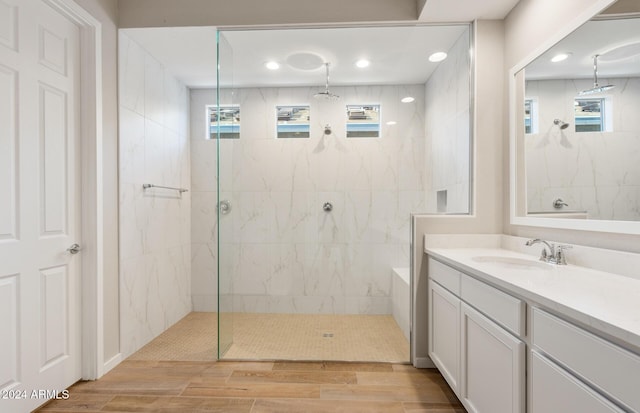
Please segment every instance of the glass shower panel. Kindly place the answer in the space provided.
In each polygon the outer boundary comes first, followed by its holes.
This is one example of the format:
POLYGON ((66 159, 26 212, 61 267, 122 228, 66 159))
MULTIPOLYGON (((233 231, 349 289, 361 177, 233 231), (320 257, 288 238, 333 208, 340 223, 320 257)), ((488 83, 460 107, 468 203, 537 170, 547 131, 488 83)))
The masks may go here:
POLYGON ((218 304, 218 358, 222 359, 233 343, 234 321, 233 303, 234 257, 233 231, 234 207, 231 197, 232 191, 231 171, 232 167, 232 155, 234 146, 241 139, 228 131, 239 131, 240 110, 235 101, 235 92, 233 80, 233 49, 223 34, 218 31, 217 40, 217 66, 216 113, 211 115, 210 128, 214 129, 217 142, 217 208, 218 304), (233 112, 229 112, 229 108, 234 108, 233 112))

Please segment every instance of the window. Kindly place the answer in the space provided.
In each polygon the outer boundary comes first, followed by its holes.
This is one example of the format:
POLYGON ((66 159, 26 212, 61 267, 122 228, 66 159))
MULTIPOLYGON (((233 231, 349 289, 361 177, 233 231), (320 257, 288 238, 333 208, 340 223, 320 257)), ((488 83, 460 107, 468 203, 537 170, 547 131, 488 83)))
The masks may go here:
POLYGON ((240 135, 240 107, 231 105, 229 106, 220 106, 220 109, 216 106, 207 106, 209 123, 209 139, 216 139, 219 130, 221 140, 222 139, 239 139, 240 135))
POLYGON ((277 120, 277 138, 310 138, 310 111, 309 106, 276 106, 277 120))
POLYGON ((537 99, 533 98, 526 98, 525 101, 524 114, 525 134, 531 134, 538 133, 538 103, 537 99))
POLYGON ((575 132, 599 132, 607 130, 606 126, 605 107, 605 98, 598 98, 582 99, 576 98, 574 103, 575 115, 575 132))
POLYGON ((347 138, 368 137, 380 137, 380 105, 346 105, 347 115, 346 136, 347 138))

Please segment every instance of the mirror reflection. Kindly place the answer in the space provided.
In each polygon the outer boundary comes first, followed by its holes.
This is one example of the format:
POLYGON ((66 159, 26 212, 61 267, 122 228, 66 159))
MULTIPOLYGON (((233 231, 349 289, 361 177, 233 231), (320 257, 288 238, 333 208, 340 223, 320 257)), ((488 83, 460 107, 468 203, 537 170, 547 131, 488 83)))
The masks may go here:
POLYGON ((640 221, 640 115, 640 23, 640 5, 635 13, 619 13, 615 6, 591 20, 525 67, 524 72, 525 85, 523 127, 518 129, 524 132, 523 142, 526 179, 526 208, 528 216, 603 220, 640 221))

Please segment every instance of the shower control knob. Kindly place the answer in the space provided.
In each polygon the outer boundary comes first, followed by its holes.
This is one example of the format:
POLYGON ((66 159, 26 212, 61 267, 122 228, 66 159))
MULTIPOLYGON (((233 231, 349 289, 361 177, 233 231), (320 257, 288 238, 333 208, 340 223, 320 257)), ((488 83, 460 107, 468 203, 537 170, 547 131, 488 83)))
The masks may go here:
POLYGON ((222 215, 225 215, 231 212, 231 203, 227 200, 221 200, 219 204, 219 210, 222 215))
POLYGON ((323 205, 323 210, 326 212, 331 212, 333 208, 333 205, 329 202, 325 202, 323 205))

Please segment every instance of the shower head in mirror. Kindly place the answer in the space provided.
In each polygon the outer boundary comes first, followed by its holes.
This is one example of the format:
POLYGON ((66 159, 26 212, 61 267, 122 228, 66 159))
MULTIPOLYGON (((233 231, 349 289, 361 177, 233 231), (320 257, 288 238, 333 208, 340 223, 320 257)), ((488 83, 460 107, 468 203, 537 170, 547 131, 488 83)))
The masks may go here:
POLYGON ((569 125, 569 123, 567 123, 559 119, 554 119, 553 123, 555 124, 553 125, 558 125, 561 130, 562 130, 566 129, 569 125))
POLYGON ((325 65, 326 73, 326 77, 325 90, 321 92, 316 93, 313 97, 317 99, 328 100, 337 100, 341 97, 338 95, 334 94, 329 91, 329 67, 330 63, 326 62, 325 65))
POLYGON ((608 85, 600 86, 598 82, 598 61, 599 55, 597 54, 593 56, 593 60, 594 80, 593 88, 581 91, 579 94, 581 96, 599 93, 613 89, 616 86, 611 84, 608 85))

